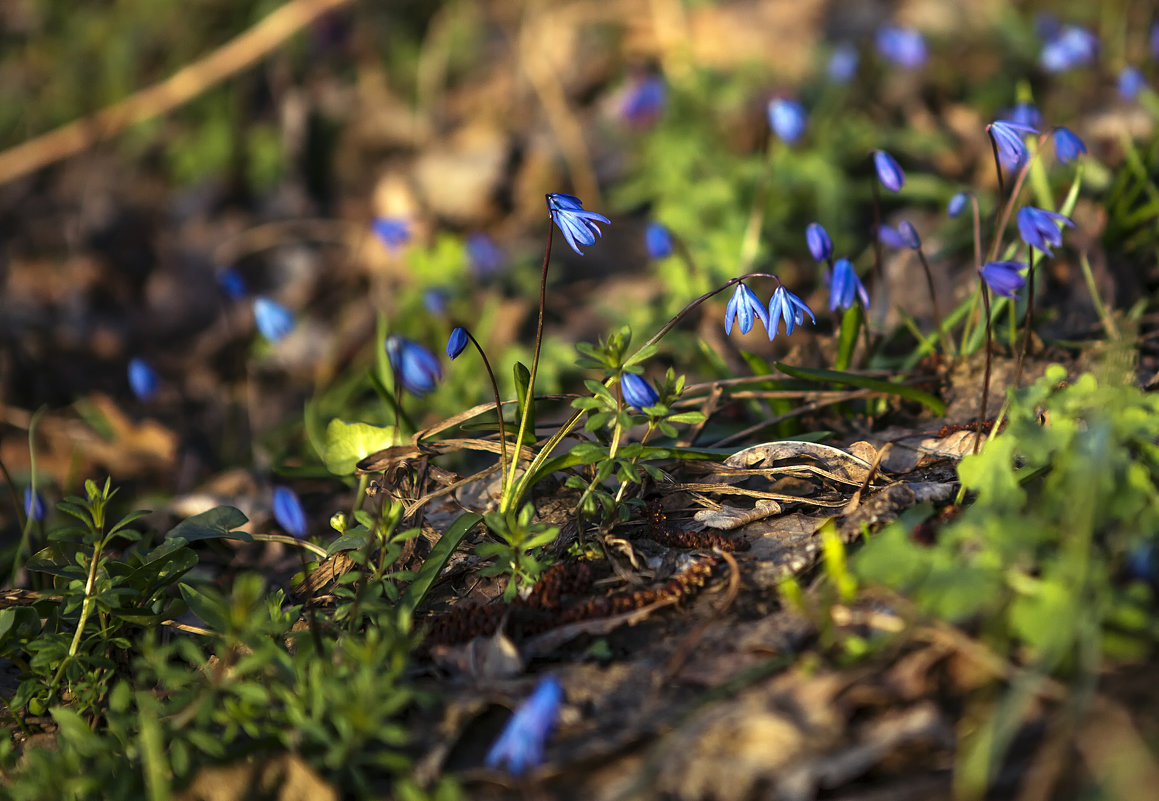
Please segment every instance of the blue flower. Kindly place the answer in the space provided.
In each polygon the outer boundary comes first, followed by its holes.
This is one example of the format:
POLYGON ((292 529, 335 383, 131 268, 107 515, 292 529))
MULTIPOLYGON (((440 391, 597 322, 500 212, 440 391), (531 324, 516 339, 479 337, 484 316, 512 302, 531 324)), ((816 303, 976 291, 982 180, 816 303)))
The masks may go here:
POLYGON ((424 347, 406 338, 392 334, 385 340, 385 348, 397 380, 405 390, 417 397, 423 397, 435 388, 442 375, 441 368, 435 356, 424 347))
POLYGON ((658 75, 647 75, 636 79, 625 94, 620 110, 621 117, 629 124, 638 128, 647 128, 654 124, 662 114, 666 103, 666 82, 658 75))
POLYGON ((1038 128, 1042 123, 1042 116, 1040 112, 1033 104, 1026 102, 1020 102, 1012 109, 1007 113, 1007 118, 1012 122, 1016 124, 1032 128, 1038 128))
POLYGON ((890 154, 883 150, 875 150, 873 154, 874 165, 878 177, 884 187, 895 192, 899 191, 905 184, 905 175, 901 167, 890 154))
POLYGON ((725 327, 726 335, 730 335, 734 319, 738 321, 739 327, 742 334, 747 334, 753 326, 754 316, 758 317, 767 328, 770 322, 768 310, 752 290, 743 283, 738 283, 733 295, 726 307, 725 327))
POLYGON ((1052 247, 1062 245, 1062 234, 1059 224, 1070 227, 1074 226, 1074 222, 1062 214, 1028 206, 1019 210, 1017 219, 1020 235, 1025 243, 1043 252, 1049 256, 1053 256, 1052 247))
POLYGON ((159 393, 160 383, 158 376, 149 364, 143 359, 135 357, 128 363, 128 379, 131 390, 138 400, 145 401, 151 400, 159 393))
POLYGON ((877 31, 875 37, 876 49, 883 58, 896 65, 908 69, 920 68, 926 62, 927 54, 926 44, 923 35, 915 29, 889 25, 883 25, 877 31))
POLYGON ((781 319, 785 320, 786 335, 790 335, 796 326, 802 323, 806 312, 815 325, 815 317, 807 305, 799 298, 780 285, 774 292, 769 304, 769 316, 771 324, 768 328, 770 342, 778 334, 781 319))
POLYGON ((1066 164, 1087 152, 1085 145, 1080 138, 1068 129, 1061 127, 1056 127, 1052 133, 1056 156, 1061 163, 1066 164))
POLYGON ((833 81, 840 84, 848 83, 856 75, 859 64, 859 54, 856 48, 847 42, 838 46, 831 55, 827 66, 828 77, 833 81))
POLYGON ((471 268, 474 274, 480 278, 486 278, 496 273, 504 266, 506 258, 504 253, 487 234, 477 232, 468 236, 466 242, 466 248, 471 268))
POLYGON ((831 312, 841 309, 849 309, 854 303, 855 298, 860 298, 864 308, 869 309, 869 298, 866 289, 854 270, 852 264, 849 259, 843 258, 835 262, 830 283, 830 293, 829 308, 831 312))
POLYGON ((579 255, 583 255, 579 245, 589 246, 594 244, 597 236, 603 236, 595 222, 611 223, 609 219, 598 213, 584 210, 580 200, 574 196, 562 193, 550 193, 545 196, 551 218, 563 234, 568 245, 579 255))
POLYGON ((1122 99, 1128 101, 1134 101, 1146 84, 1145 78, 1142 73, 1137 67, 1131 66, 1126 66, 1120 72, 1117 85, 1119 94, 1122 99))
POLYGON ((999 295, 1012 299, 1016 298, 1018 291, 1026 284, 1026 278, 1020 273, 1028 267, 1025 263, 1017 261, 993 261, 987 263, 978 270, 980 276, 989 288, 999 295))
POLYGON ((768 103, 767 114, 770 126, 777 137, 787 144, 793 144, 801 137, 807 127, 807 117, 805 109, 798 101, 782 98, 775 98, 768 103))
POLYGON ((1085 66, 1094 61, 1098 50, 1098 39, 1094 34, 1078 26, 1066 26, 1044 45, 1040 55, 1040 63, 1049 72, 1063 72, 1076 67, 1085 66))
POLYGON ((641 409, 653 406, 658 402, 658 395, 652 386, 642 377, 633 373, 626 372, 621 374, 620 381, 623 398, 632 408, 641 409))
POLYGON ((39 492, 34 492, 31 486, 25 488, 24 497, 24 509, 27 517, 32 520, 38 522, 44 519, 45 513, 45 506, 43 498, 39 492))
POLYGON ((305 537, 307 529, 307 521, 305 513, 297 494, 287 486, 276 486, 273 493, 273 515, 278 524, 288 533, 299 540, 305 537))
POLYGON ((807 226, 806 233, 807 245, 814 259, 819 262, 827 262, 832 258, 833 250, 833 244, 826 230, 821 224, 814 222, 807 226))
POLYGON ((921 240, 914 226, 907 220, 902 220, 897 227, 897 231, 900 239, 905 247, 914 250, 921 250, 921 240))
POLYGON ((217 281, 219 286, 228 298, 232 300, 237 300, 244 296, 247 290, 244 279, 236 269, 231 267, 221 271, 217 277, 217 281))
POLYGON ((987 130, 997 149, 1000 164, 1007 170, 1017 169, 1021 167, 1030 154, 1023 138, 1023 134, 1038 134, 1036 128, 1007 121, 996 121, 987 126, 987 130))
POLYGON ((518 707, 505 728, 486 755, 485 765, 493 769, 505 764, 509 773, 514 776, 522 775, 528 768, 537 767, 542 761, 545 744, 557 722, 563 697, 563 688, 553 676, 547 676, 539 682, 530 697, 518 707))
POLYGON ((294 320, 292 314, 284 307, 265 296, 258 296, 253 303, 253 311, 257 328, 259 332, 264 338, 272 343, 277 343, 286 337, 294 327, 294 320))
POLYGON ((897 229, 886 224, 881 224, 878 229, 878 236, 881 242, 888 247, 896 249, 902 249, 907 247, 907 243, 897 229))
POLYGON ((445 287, 429 287, 423 290, 423 304, 428 313, 434 316, 443 316, 446 312, 448 302, 450 298, 450 293, 445 287))
POLYGON ((395 217, 376 217, 372 223, 372 229, 387 248, 393 251, 406 243, 410 237, 409 227, 406 219, 395 217))
POLYGON ((951 218, 955 218, 959 216, 965 208, 969 200, 969 194, 963 191, 955 194, 950 200, 947 206, 947 213, 951 218))
POLYGON ((673 253, 673 242, 671 234, 666 227, 657 222, 650 222, 647 227, 645 233, 645 244, 649 257, 654 260, 659 260, 665 258, 673 253))
POLYGON ((451 333, 446 346, 446 354, 452 360, 458 357, 466 347, 469 341, 467 333, 463 328, 457 327, 451 333))

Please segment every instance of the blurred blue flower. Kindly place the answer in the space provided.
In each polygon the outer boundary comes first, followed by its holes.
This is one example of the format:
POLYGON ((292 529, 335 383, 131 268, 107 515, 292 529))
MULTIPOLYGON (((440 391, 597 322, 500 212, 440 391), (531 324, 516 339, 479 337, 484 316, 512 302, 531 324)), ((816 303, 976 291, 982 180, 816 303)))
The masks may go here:
POLYGON ((908 69, 920 68, 925 62, 927 57, 927 48, 924 38, 920 32, 915 29, 891 25, 885 25, 878 28, 875 37, 876 50, 883 58, 896 65, 908 69))
POLYGON ((584 255, 578 246, 589 246, 595 244, 596 236, 603 236, 596 222, 610 224, 610 220, 603 215, 583 209, 580 200, 573 195, 561 193, 548 193, 545 197, 551 218, 563 234, 568 245, 579 255, 584 255))
POLYGON ((987 286, 997 294, 1012 299, 1016 298, 1018 291, 1026 284, 1026 278, 1020 273, 1028 267, 1025 263, 1017 261, 992 261, 985 264, 978 271, 980 276, 987 286))
POLYGON ((755 314, 767 328, 769 324, 769 314, 766 308, 753 291, 743 283, 738 283, 733 295, 726 307, 725 327, 727 335, 731 334, 731 330, 734 320, 738 321, 739 328, 742 334, 747 334, 752 328, 755 314))
POLYGON ((835 262, 830 283, 830 291, 829 308, 831 312, 840 309, 844 310, 852 307, 856 298, 860 298, 864 308, 869 309, 869 298, 866 289, 854 270, 850 259, 842 258, 835 262))
POLYGON ((458 357, 466 347, 469 341, 467 333, 463 328, 457 327, 451 333, 448 339, 446 350, 447 356, 452 360, 458 357))
POLYGON ((897 227, 897 231, 900 239, 905 247, 914 250, 921 250, 921 239, 913 225, 907 220, 902 220, 897 227))
POLYGON ((1137 67, 1131 66, 1125 66, 1119 74, 1117 85, 1119 95, 1123 100, 1132 101, 1136 99, 1139 93, 1147 83, 1142 73, 1137 67))
POLYGON ((450 299, 450 291, 443 287, 429 287, 423 290, 423 301, 424 307, 429 314, 436 317, 443 316, 446 312, 448 303, 450 299))
POLYGON ((405 244, 410 239, 409 225, 405 219, 397 217, 378 217, 373 220, 371 228, 388 249, 394 250, 405 244))
POLYGON ((24 497, 24 508, 26 516, 32 520, 38 522, 43 520, 46 512, 43 498, 39 492, 34 492, 31 486, 25 488, 24 497))
POLYGON ((436 357, 428 350, 417 343, 398 335, 391 334, 385 341, 385 348, 396 379, 406 391, 417 397, 423 397, 435 388, 442 375, 441 368, 436 357))
POLYGON ((1092 32, 1077 26, 1067 26, 1058 31, 1056 35, 1045 43, 1040 55, 1040 63, 1046 71, 1058 73, 1093 63, 1098 51, 1098 39, 1092 32))
POLYGON ((1155 543, 1151 541, 1145 541, 1137 544, 1129 550, 1124 565, 1125 576, 1130 580, 1153 584, 1159 580, 1159 561, 1157 557, 1155 543))
POLYGON ((1037 129, 1042 123, 1042 116, 1040 112, 1033 104, 1026 102, 1020 102, 1012 109, 1006 115, 1009 120, 1015 124, 1037 129))
POLYGON ((959 216, 965 208, 969 200, 969 194, 963 191, 955 194, 950 200, 947 206, 947 213, 951 218, 955 218, 959 216))
POLYGON ((1007 170, 1019 169, 1025 162, 1029 155, 1029 151, 1023 138, 1023 134, 1038 134, 1035 128, 1007 121, 996 121, 987 126, 987 130, 996 146, 1000 163, 1007 170))
POLYGON ((274 488, 273 495, 273 515, 278 524, 289 534, 298 539, 304 538, 307 530, 307 519, 303 508, 297 495, 291 488, 279 485, 274 488))
POLYGON ((468 236, 466 240, 466 248, 471 268, 476 277, 483 279, 497 273, 505 265, 506 257, 504 253, 486 233, 477 232, 468 236))
POLYGON ((1066 164, 1087 152, 1085 145, 1080 138, 1068 129, 1061 127, 1056 127, 1052 134, 1057 158, 1061 163, 1066 164))
POLYGON ((219 286, 228 298, 232 300, 237 300, 241 298, 246 294, 247 288, 244 279, 238 271, 234 268, 230 267, 223 270, 218 274, 217 281, 219 286))
POLYGON ((277 343, 286 337, 294 327, 293 315, 284 307, 265 296, 258 296, 253 303, 253 310, 257 329, 264 338, 272 343, 277 343))
POLYGON ((557 722, 563 698, 563 688, 553 676, 547 676, 539 682, 529 698, 518 707, 505 728, 488 752, 485 758, 485 766, 494 769, 506 764, 507 771, 514 776, 522 775, 527 769, 538 766, 543 761, 543 753, 546 742, 557 722))
POLYGON ((1026 206, 1019 210, 1017 219, 1020 236, 1025 243, 1052 257, 1052 247, 1062 245, 1062 232, 1059 224, 1069 227, 1074 227, 1074 222, 1062 214, 1034 207, 1026 206))
POLYGON ((830 57, 827 67, 827 74, 832 81, 842 84, 847 83, 855 77, 859 64, 859 52, 852 44, 844 43, 837 46, 830 57))
POLYGON ((821 224, 814 222, 808 225, 806 229, 806 238, 808 247, 813 258, 819 262, 828 262, 833 256, 833 244, 826 230, 821 224))
POLYGON ((878 229, 878 236, 881 242, 888 247, 896 249, 903 249, 907 247, 907 243, 903 238, 898 229, 883 223, 878 229))
POLYGON ((905 173, 894 158, 884 150, 875 150, 873 154, 874 165, 878 177, 882 185, 891 191, 897 192, 905 185, 905 173))
POLYGON ((672 237, 667 228, 658 222, 650 222, 647 227, 645 233, 645 244, 649 257, 654 260, 660 260, 672 254, 674 249, 672 237))
POLYGON ((130 388, 137 399, 143 401, 151 400, 158 394, 160 387, 160 380, 151 366, 142 358, 136 357, 131 359, 128 365, 128 380, 130 388))
POLYGON ((802 300, 786 289, 783 285, 779 285, 770 299, 768 333, 771 342, 779 332, 780 320, 785 320, 786 335, 791 335, 795 327, 803 322, 804 315, 808 314, 814 324, 816 323, 814 314, 802 300))
POLYGON ((621 116, 628 124, 638 128, 647 128, 655 124, 663 112, 666 103, 667 85, 661 76, 650 74, 636 78, 625 94, 620 109, 621 116))
POLYGON ((621 374, 620 380, 621 388, 624 401, 636 409, 643 409, 655 405, 658 401, 658 395, 654 389, 645 379, 638 375, 626 372, 621 374))
POLYGON ((1149 35, 1149 52, 1152 59, 1159 59, 1159 20, 1158 22, 1153 23, 1149 35))
POLYGON ((768 103, 767 114, 770 126, 777 137, 787 144, 793 144, 802 136, 807 126, 807 115, 805 109, 799 102, 784 98, 775 98, 768 103))

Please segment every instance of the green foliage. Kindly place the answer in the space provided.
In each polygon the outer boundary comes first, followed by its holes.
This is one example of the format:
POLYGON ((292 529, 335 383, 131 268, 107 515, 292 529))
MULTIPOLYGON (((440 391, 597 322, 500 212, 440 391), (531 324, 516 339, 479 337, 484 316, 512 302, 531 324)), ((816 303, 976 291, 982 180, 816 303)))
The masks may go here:
POLYGON ((512 579, 505 588, 505 598, 511 601, 520 587, 531 587, 550 563, 544 561, 538 552, 546 545, 555 540, 559 533, 558 527, 534 521, 536 510, 532 504, 525 504, 515 516, 496 512, 484 516, 485 525, 502 541, 481 543, 475 550, 478 555, 485 558, 493 558, 494 562, 480 570, 481 575, 509 575, 512 579))

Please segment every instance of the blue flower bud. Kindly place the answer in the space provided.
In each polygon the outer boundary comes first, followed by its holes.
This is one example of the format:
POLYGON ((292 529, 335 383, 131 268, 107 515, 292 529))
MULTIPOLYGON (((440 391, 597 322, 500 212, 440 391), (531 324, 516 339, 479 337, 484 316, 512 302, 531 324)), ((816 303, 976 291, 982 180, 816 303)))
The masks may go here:
POLYGON ((158 394, 160 387, 160 381, 154 370, 143 358, 132 358, 128 365, 128 382, 133 393, 140 401, 148 401, 152 399, 158 394))
POLYGON ((875 150, 873 156, 874 164, 877 175, 882 185, 891 191, 897 192, 905 185, 905 175, 901 167, 890 154, 883 150, 875 150))
POLYGON ((256 327, 261 335, 271 343, 277 343, 286 337, 292 330, 294 326, 293 315, 284 307, 265 296, 258 296, 253 303, 253 309, 256 327))
POLYGON ((658 400, 658 395, 652 386, 642 377, 633 373, 624 372, 620 378, 621 389, 624 401, 630 406, 637 409, 643 409, 655 405, 658 400))
POLYGON ((1063 127, 1058 127, 1053 130, 1053 139, 1056 156, 1061 163, 1066 164, 1074 160, 1087 152, 1085 145, 1079 137, 1069 130, 1063 127))
POLYGON ((806 233, 807 245, 814 259, 819 262, 826 262, 833 257, 833 244, 826 230, 821 224, 814 222, 807 226, 806 233))
POLYGON ((452 360, 458 357, 466 347, 469 341, 467 333, 463 328, 457 327, 451 333, 446 346, 446 354, 452 360))
POLYGON ((897 227, 898 234, 905 247, 914 250, 921 250, 921 240, 914 226, 907 220, 902 220, 897 227))
POLYGON ((667 228, 658 222, 650 222, 645 231, 645 244, 649 257, 654 260, 660 260, 672 254, 674 249, 671 235, 667 228))
POLYGON ((306 535, 307 527, 307 521, 305 513, 297 494, 287 486, 276 486, 273 493, 273 516, 278 523, 287 533, 300 540, 306 535))
POLYGON ((767 109, 767 113, 770 125, 777 137, 787 144, 793 144, 800 138, 806 129, 807 119, 805 109, 800 103, 789 99, 777 98, 769 102, 767 109))

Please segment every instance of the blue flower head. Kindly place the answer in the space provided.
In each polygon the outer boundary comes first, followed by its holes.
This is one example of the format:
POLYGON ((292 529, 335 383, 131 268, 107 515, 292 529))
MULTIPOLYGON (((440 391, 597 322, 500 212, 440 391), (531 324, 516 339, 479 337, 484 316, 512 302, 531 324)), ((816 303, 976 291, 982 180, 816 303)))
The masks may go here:
POLYGON ((558 226, 569 246, 579 255, 584 255, 578 246, 589 246, 595 244, 596 236, 603 236, 596 222, 610 223, 609 219, 598 213, 584 210, 580 200, 574 196, 562 193, 548 193, 545 197, 552 221, 558 226))
POLYGON ((897 231, 900 239, 906 248, 913 250, 920 250, 922 245, 921 240, 914 226, 907 220, 902 220, 897 227, 897 231))
POLYGON ((903 249, 908 246, 898 229, 883 223, 878 229, 878 237, 882 243, 888 247, 895 249, 903 249))
POLYGON ((803 134, 807 125, 807 116, 804 107, 798 102, 790 99, 776 98, 769 102, 767 109, 767 114, 770 126, 777 137, 787 144, 794 144, 803 134))
POLYGON ((803 322, 804 315, 808 314, 813 323, 816 323, 814 314, 801 299, 780 285, 774 292, 769 304, 769 313, 770 323, 768 329, 770 341, 774 339, 779 331, 780 322, 783 318, 785 323, 786 335, 790 335, 796 326, 803 322))
POLYGON ((854 270, 852 264, 849 259, 841 258, 834 265, 833 272, 830 282, 830 293, 829 308, 831 312, 852 307, 856 298, 860 298, 864 308, 869 309, 869 298, 866 289, 854 270))
POLYGON ((1013 170, 1020 168, 1025 162, 1029 155, 1029 151, 1023 138, 1023 134, 1038 134, 1036 128, 1007 121, 996 121, 987 126, 987 130, 998 152, 999 161, 1004 169, 1013 170))
POLYGON ((955 194, 950 200, 947 206, 947 213, 951 218, 955 218, 959 216, 965 208, 969 200, 969 194, 963 191, 955 194))
POLYGON ((1131 66, 1125 66, 1119 74, 1117 85, 1119 96, 1126 101, 1132 101, 1136 99, 1139 93, 1147 83, 1142 73, 1137 67, 1131 66))
POLYGON ((1040 112, 1033 104, 1026 102, 1019 102, 1007 114, 1007 118, 1013 123, 1031 128, 1038 128, 1042 123, 1042 116, 1040 112))
POLYGON ((1056 73, 1087 65, 1093 62, 1098 52, 1098 39, 1092 32, 1077 26, 1066 26, 1057 32, 1054 37, 1047 41, 1040 54, 1040 62, 1047 71, 1056 73))
POLYGON ((751 289, 743 283, 738 283, 733 295, 726 307, 725 327, 726 335, 730 335, 734 320, 738 322, 741 333, 746 335, 752 328, 755 314, 767 328, 770 322, 768 310, 751 289))
POLYGON ((498 272, 504 266, 506 258, 504 253, 486 233, 477 232, 468 236, 466 242, 466 248, 471 269, 477 278, 486 278, 498 272))
POLYGON ((649 257, 654 260, 660 260, 672 254, 674 250, 672 236, 666 227, 657 222, 650 222, 645 231, 645 244, 649 257))
POLYGON ((813 258, 819 262, 828 262, 833 256, 833 245, 830 237, 826 230, 821 224, 814 222, 808 225, 806 229, 806 238, 808 247, 813 258))
POLYGON ((423 397, 435 388, 442 375, 441 368, 435 356, 428 350, 419 344, 400 336, 392 334, 386 338, 385 348, 396 379, 406 391, 417 397, 423 397))
POLYGON ((458 357, 466 347, 469 341, 467 333, 464 328, 458 327, 452 331, 447 343, 446 350, 447 356, 452 360, 458 357))
POLYGON ((980 276, 987 286, 997 294, 1012 299, 1016 298, 1018 291, 1026 284, 1026 278, 1020 273, 1028 267, 1025 263, 1017 261, 992 261, 985 264, 978 271, 980 276))
POLYGON ((628 405, 637 409, 644 409, 655 405, 658 401, 658 395, 652 386, 643 378, 637 374, 625 372, 621 374, 620 381, 623 398, 628 405))
POLYGON ((828 78, 836 83, 843 84, 847 83, 853 79, 857 72, 859 64, 859 53, 853 45, 844 42, 836 48, 830 57, 827 67, 828 78))
POLYGON ((409 226, 405 219, 397 217, 376 217, 372 223, 372 230, 389 250, 395 250, 408 242, 410 237, 409 226))
POLYGON ((45 515, 45 504, 43 498, 39 492, 34 492, 31 486, 25 488, 24 497, 24 508, 26 516, 30 519, 37 522, 42 521, 45 515))
POLYGON ((563 697, 563 688, 553 676, 547 676, 539 682, 530 697, 518 707, 501 734, 489 750, 485 758, 485 766, 495 769, 504 764, 512 776, 522 775, 527 769, 535 767, 542 763, 544 747, 557 722, 563 697))
POLYGON ((148 401, 152 399, 158 394, 160 387, 159 378, 149 363, 139 357, 135 357, 128 363, 128 379, 131 390, 137 399, 143 401, 148 401))
POLYGON ((284 307, 265 296, 258 296, 253 303, 253 311, 257 328, 260 334, 271 343, 277 343, 286 337, 294 327, 294 320, 292 314, 284 307))
POLYGON ((1056 154, 1059 161, 1064 164, 1071 162, 1087 152, 1085 145, 1080 138, 1068 129, 1063 127, 1054 128, 1052 135, 1056 154))
POLYGON ((450 293, 448 289, 444 287, 429 287, 423 290, 423 303, 426 310, 429 314, 437 317, 445 315, 450 297, 450 293))
POLYGON ((884 150, 875 150, 873 154, 874 165, 878 178, 883 186, 893 192, 899 191, 905 185, 905 173, 894 158, 884 150))
POLYGON ((657 122, 665 107, 667 90, 665 81, 658 75, 651 74, 637 78, 626 92, 619 112, 626 123, 637 128, 648 128, 657 122))
POLYGON ((304 538, 307 530, 307 519, 303 508, 297 495, 291 488, 284 486, 276 486, 273 493, 273 515, 278 524, 288 533, 298 539, 304 538))
POLYGON ((876 48, 881 57, 898 66, 908 69, 920 68, 926 61, 927 51, 925 40, 921 33, 915 29, 890 25, 885 25, 878 28, 875 37, 876 48))
POLYGON ((1074 222, 1062 214, 1028 206, 1020 209, 1017 218, 1020 235, 1024 242, 1049 256, 1053 256, 1052 247, 1062 245, 1062 233, 1059 224, 1073 228, 1074 222))
POLYGON ((221 271, 217 277, 217 283, 227 297, 232 300, 237 300, 243 297, 246 293, 247 289, 245 281, 241 274, 234 268, 230 267, 221 271))

